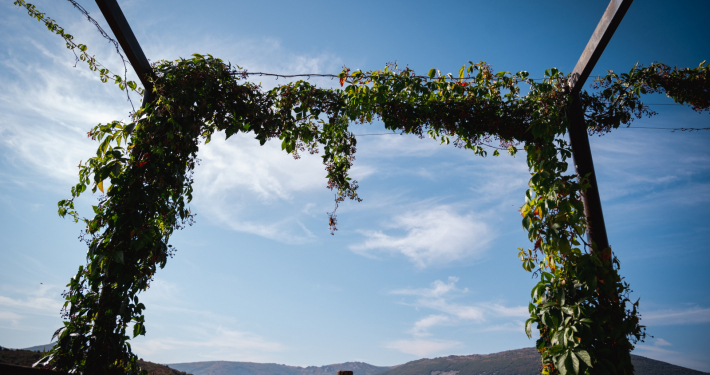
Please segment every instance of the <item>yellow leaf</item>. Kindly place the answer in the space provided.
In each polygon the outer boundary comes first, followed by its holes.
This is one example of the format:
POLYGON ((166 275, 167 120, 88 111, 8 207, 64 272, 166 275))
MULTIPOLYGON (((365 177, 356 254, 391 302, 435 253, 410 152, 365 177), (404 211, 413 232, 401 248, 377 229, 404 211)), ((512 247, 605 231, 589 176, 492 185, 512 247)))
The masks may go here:
POLYGON ((102 193, 104 193, 103 185, 103 181, 102 181, 98 183, 97 186, 102 193))

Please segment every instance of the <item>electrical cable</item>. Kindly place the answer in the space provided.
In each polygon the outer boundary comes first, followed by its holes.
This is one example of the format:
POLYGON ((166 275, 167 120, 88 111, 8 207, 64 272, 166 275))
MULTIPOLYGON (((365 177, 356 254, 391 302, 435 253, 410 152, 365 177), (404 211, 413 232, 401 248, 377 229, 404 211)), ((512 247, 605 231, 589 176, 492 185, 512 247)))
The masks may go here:
MULTIPOLYGON (((669 130, 673 130, 670 132, 681 131, 688 131, 692 132, 693 131, 697 132, 701 130, 710 130, 710 127, 706 128, 682 128, 660 127, 651 127, 635 126, 630 127, 619 127, 619 129, 650 129, 669 130)), ((354 134, 357 136, 368 136, 389 135, 404 135, 399 133, 369 133, 367 134, 354 134)), ((498 148, 494 146, 490 146, 490 147, 498 148)))

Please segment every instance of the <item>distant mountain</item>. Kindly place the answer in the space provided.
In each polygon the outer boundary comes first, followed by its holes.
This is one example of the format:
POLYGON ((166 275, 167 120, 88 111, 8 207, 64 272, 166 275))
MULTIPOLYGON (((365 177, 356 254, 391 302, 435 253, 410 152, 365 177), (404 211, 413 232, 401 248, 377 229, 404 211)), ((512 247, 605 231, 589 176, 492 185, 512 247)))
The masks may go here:
POLYGON ((23 366, 29 367, 40 359, 42 356, 41 352, 18 349, 11 349, 0 347, 0 364, 5 364, 23 366))
POLYGON ((48 351, 57 343, 49 343, 51 344, 40 345, 22 349, 20 350, 36 351, 40 351, 40 352, 44 351, 48 351))
POLYGON ((451 356, 428 359, 422 359, 409 362, 382 373, 379 375, 408 375, 412 374, 445 375, 493 374, 500 375, 539 375, 540 359, 539 353, 533 348, 526 348, 485 355, 451 356))
MULTIPOLYGON (((534 348, 520 349, 485 355, 452 356, 420 360, 409 362, 378 375, 477 375, 481 374, 492 375, 539 375, 540 361, 538 351, 534 348)), ((701 375, 706 373, 639 356, 632 355, 632 362, 635 367, 635 375, 701 375)))
POLYGON ((326 375, 337 374, 339 370, 353 371, 354 375, 374 375, 391 369, 391 367, 380 367, 360 362, 348 362, 317 367, 313 366, 306 367, 290 366, 278 364, 268 364, 245 362, 210 361, 208 362, 201 362, 170 364, 166 365, 171 368, 191 373, 195 375, 326 375))
MULTIPOLYGON (((351 362, 318 367, 299 367, 275 364, 265 364, 246 362, 233 362, 219 361, 169 364, 168 367, 198 375, 335 375, 340 370, 351 370, 356 375, 499 375, 539 375, 539 355, 535 348, 520 349, 485 355, 452 356, 418 360, 392 367, 379 367, 360 362, 351 362)), ((639 356, 632 355, 632 361, 636 370, 636 375, 702 375, 707 373, 681 367, 639 356)))
MULTIPOLYGON (((139 365, 153 375, 186 375, 185 373, 197 375, 335 375, 339 370, 353 371, 355 375, 505 375, 539 375, 539 355, 535 348, 520 349, 485 355, 451 356, 412 361, 399 366, 387 367, 374 366, 363 362, 349 362, 318 367, 314 366, 304 367, 246 362, 212 361, 163 365, 140 360, 139 365)), ((693 370, 640 356, 632 355, 632 361, 636 370, 636 375, 708 375, 709 373, 693 370)), ((47 344, 24 349, 9 349, 0 347, 0 365, 5 364, 24 366, 30 366, 41 358, 41 350, 49 350, 53 344, 47 344)))
MULTIPOLYGON (((47 344, 24 349, 11 349, 0 347, 0 373, 4 374, 3 370, 8 371, 8 369, 3 369, 2 364, 30 367, 42 357, 42 351, 51 349, 54 344, 47 344)), ((139 360, 138 362, 140 367, 146 370, 151 375, 190 375, 185 373, 160 364, 139 360)))

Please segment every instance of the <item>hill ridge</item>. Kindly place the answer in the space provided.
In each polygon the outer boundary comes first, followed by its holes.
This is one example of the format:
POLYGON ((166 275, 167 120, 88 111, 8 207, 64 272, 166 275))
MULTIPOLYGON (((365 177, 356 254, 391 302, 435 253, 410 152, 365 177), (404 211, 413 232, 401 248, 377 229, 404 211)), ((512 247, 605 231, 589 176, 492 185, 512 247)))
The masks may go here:
MULTIPOLYGON (((478 375, 539 375, 539 354, 535 348, 521 348, 494 353, 484 354, 456 355, 419 359, 395 366, 376 366, 363 362, 351 362, 337 363, 321 366, 291 366, 273 363, 263 364, 252 362, 222 361, 208 361, 168 364, 169 367, 199 375, 335 375, 339 370, 353 371, 355 375, 478 375)), ((707 373, 682 367, 640 356, 632 355, 632 361, 636 369, 636 375, 702 375, 707 373)))

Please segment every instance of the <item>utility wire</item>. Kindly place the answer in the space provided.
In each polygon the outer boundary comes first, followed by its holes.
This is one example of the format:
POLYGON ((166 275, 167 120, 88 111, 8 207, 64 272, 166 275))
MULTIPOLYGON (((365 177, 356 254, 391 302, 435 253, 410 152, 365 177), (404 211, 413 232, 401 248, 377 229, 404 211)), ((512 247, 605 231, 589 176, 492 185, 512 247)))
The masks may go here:
POLYGON ((627 129, 635 129, 633 128, 640 129, 659 129, 672 130, 672 132, 679 131, 694 131, 696 132, 702 130, 710 130, 710 127, 706 128, 680 128, 660 127, 648 127, 638 126, 635 126, 631 127, 624 127, 627 129))
MULTIPOLYGON (((101 27, 95 19, 90 16, 89 12, 74 0, 67 0, 86 17, 88 21, 94 25, 102 36, 114 45, 117 53, 122 61, 124 69, 124 73, 123 76, 124 82, 128 82, 127 74, 128 72, 127 67, 130 63, 124 56, 121 51, 122 50, 117 41, 109 36, 107 32, 101 27)), ((126 86, 126 90, 127 99, 131 105, 134 110, 133 103, 129 94, 128 86, 126 86)))
MULTIPOLYGON (((341 77, 335 74, 323 74, 309 73, 295 74, 289 75, 272 73, 260 72, 253 72, 243 71, 236 74, 250 75, 269 76, 280 78, 284 78, 307 77, 309 78, 314 77, 321 77, 334 79, 336 78, 340 79, 341 77)), ((446 80, 472 80, 476 78, 469 76, 459 79, 461 78, 449 77, 448 75, 440 76, 446 80)), ((418 76, 411 76, 408 78, 413 78, 432 79, 427 76, 418 76)), ((526 78, 523 80, 542 80, 545 78, 526 78)), ((358 78, 366 79, 372 76, 364 74, 358 78)), ((345 76, 345 78, 349 79, 356 78, 351 76, 345 76)))
MULTIPOLYGON (((672 132, 679 131, 688 131, 692 132, 693 131, 697 132, 701 130, 710 130, 710 127, 706 128, 682 128, 660 127, 651 127, 635 126, 633 127, 621 127, 618 129, 653 129, 668 130, 672 130, 672 132)), ((391 135, 405 135, 398 133, 369 133, 367 134, 355 134, 355 136, 370 136, 391 135)), ((491 147, 497 148, 498 147, 487 145, 491 147)))
MULTIPOLYGON (((248 76, 250 75, 267 76, 279 78, 288 78, 307 77, 308 80, 312 77, 320 77, 333 79, 337 78, 340 79, 340 76, 333 74, 304 73, 298 74, 290 74, 292 75, 262 72, 253 72, 243 71, 238 73, 248 76)), ((472 80, 476 78, 469 76, 461 78, 450 77, 447 75, 441 76, 446 80, 458 81, 459 80, 472 80)), ((684 105, 677 103, 650 103, 645 105, 684 105)), ((429 76, 410 76, 410 78, 432 79, 429 76)), ((371 75, 363 75, 358 78, 365 79, 371 78, 371 75)), ((542 80, 545 78, 526 78, 524 80, 542 80)), ((345 78, 355 78, 351 76, 345 76, 345 78)))

